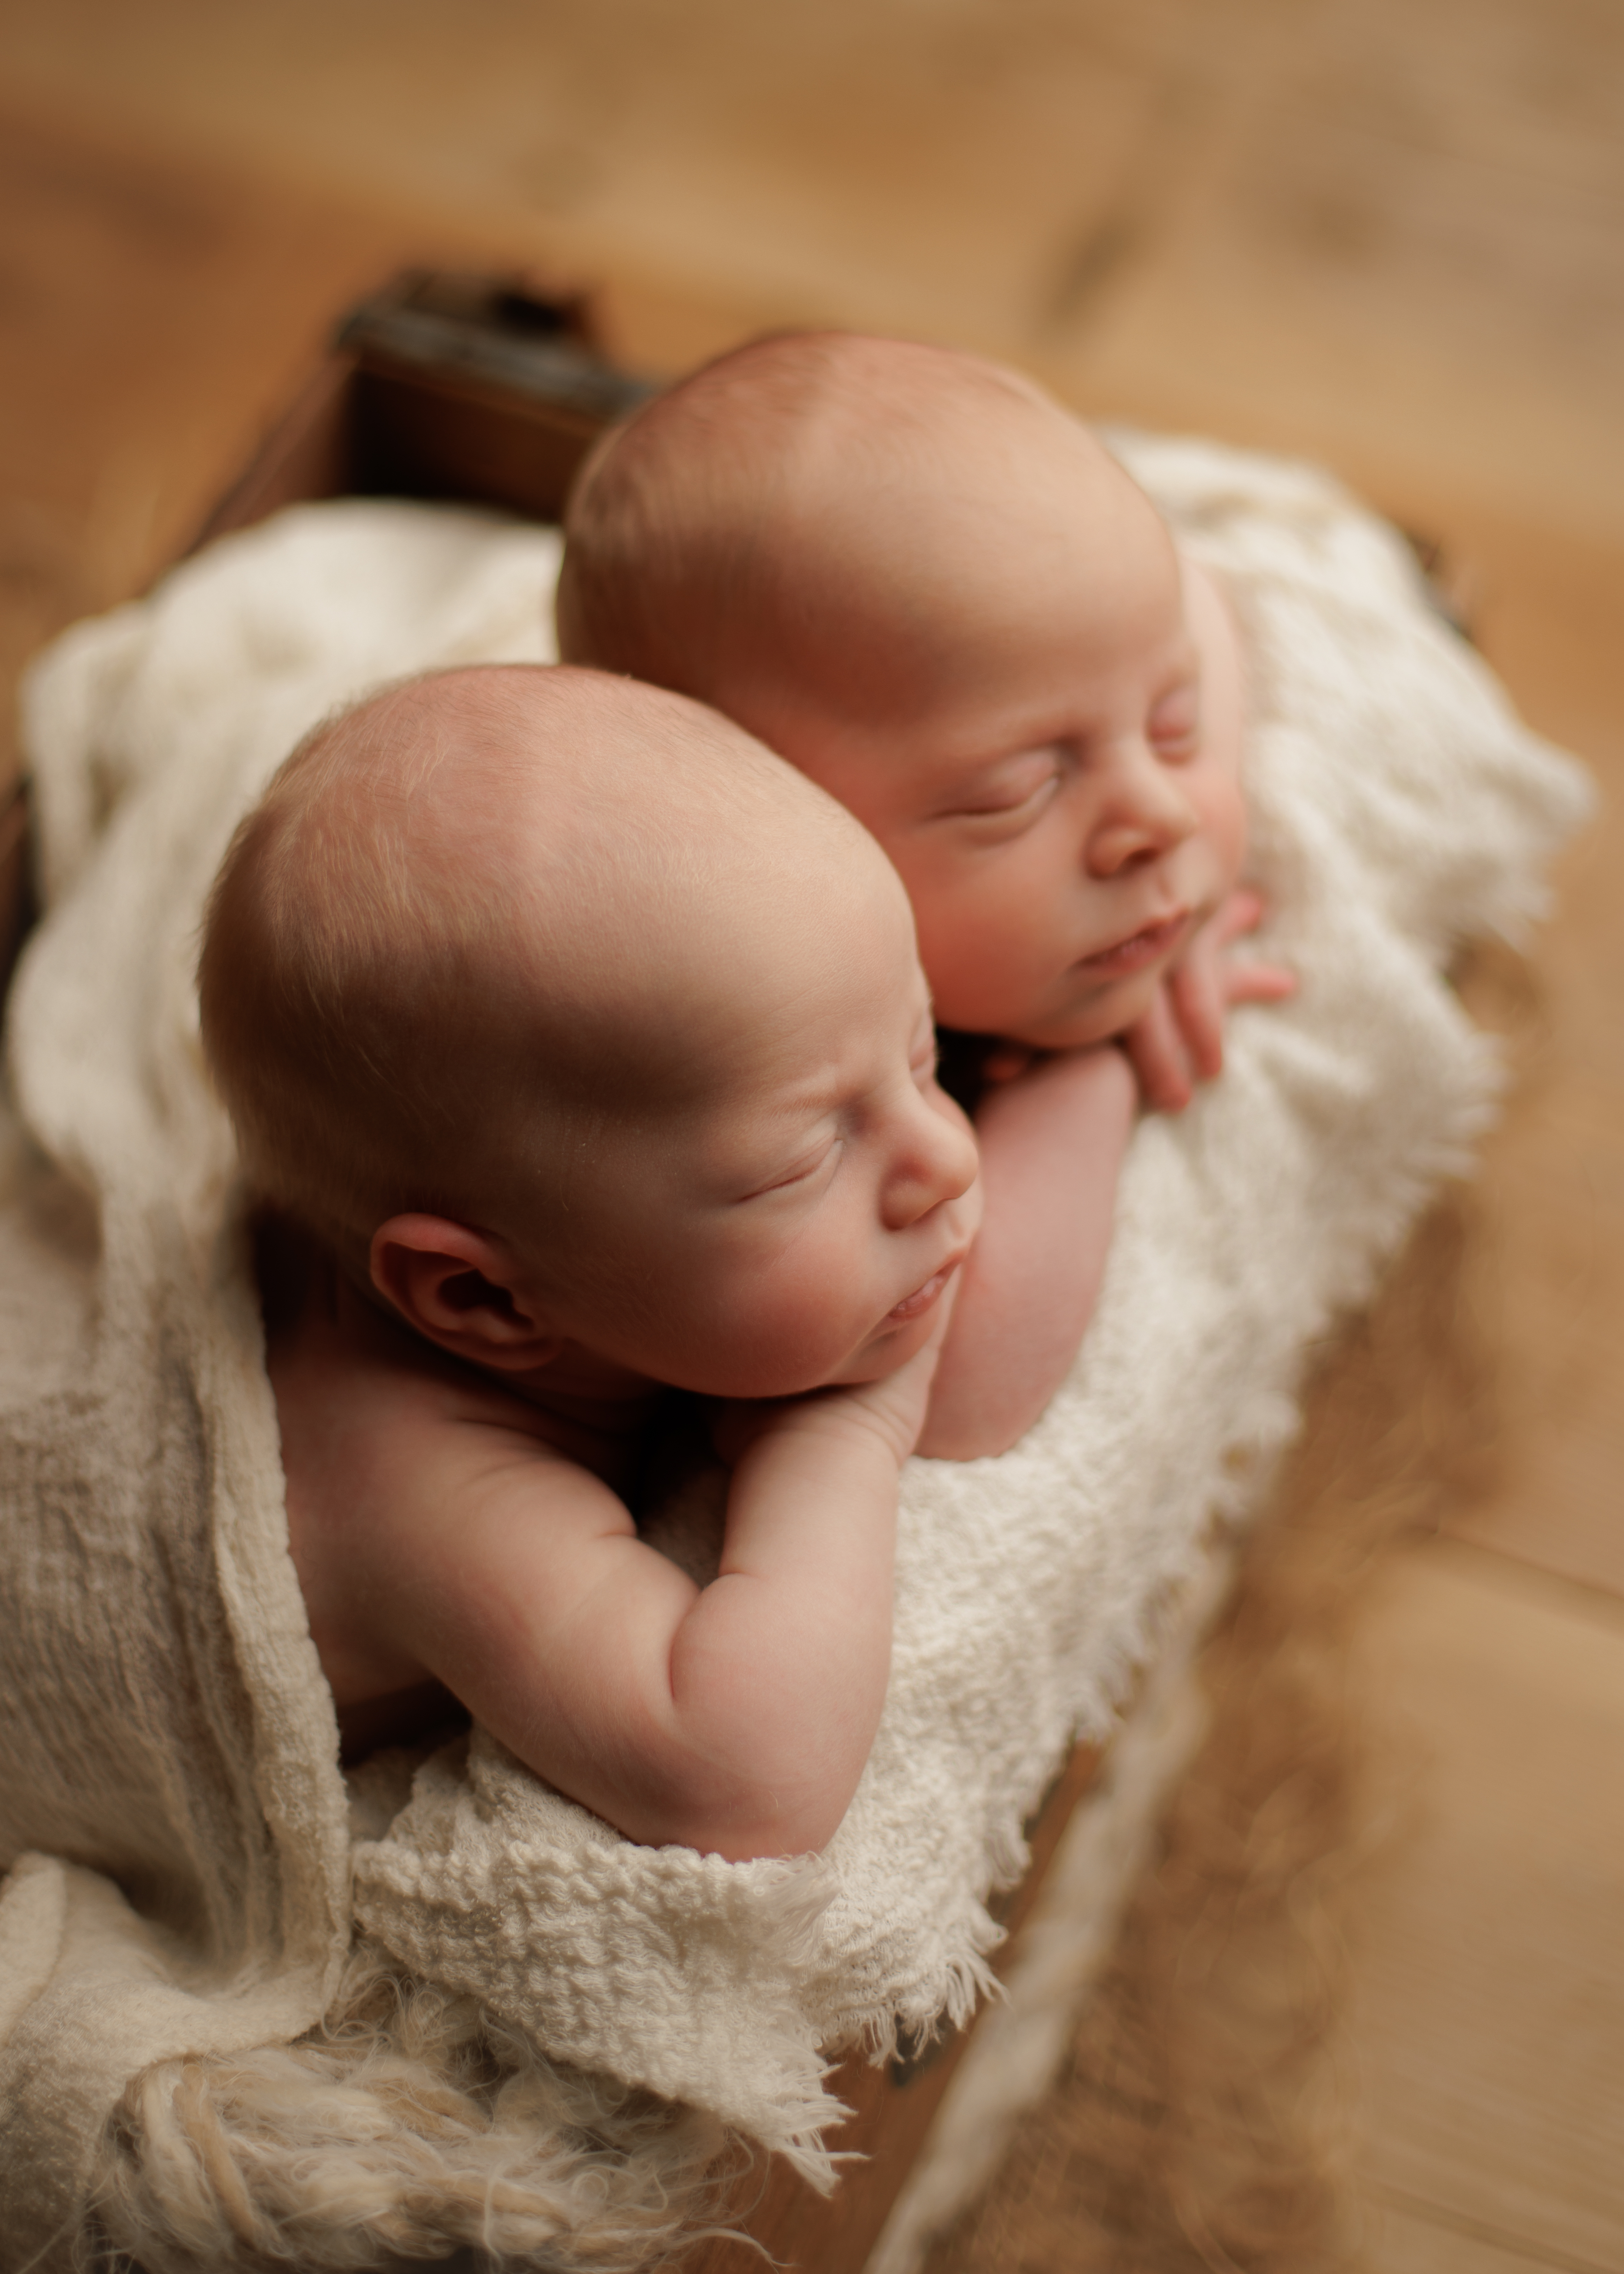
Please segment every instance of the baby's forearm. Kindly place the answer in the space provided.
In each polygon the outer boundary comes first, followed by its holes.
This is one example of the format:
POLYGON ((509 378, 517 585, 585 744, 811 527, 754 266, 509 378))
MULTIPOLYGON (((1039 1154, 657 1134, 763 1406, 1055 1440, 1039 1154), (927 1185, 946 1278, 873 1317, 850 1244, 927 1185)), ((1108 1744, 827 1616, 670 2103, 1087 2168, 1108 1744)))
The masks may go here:
POLYGON ((1005 1451, 1036 1421, 1070 1369, 1095 1306, 1110 1242, 1118 1174, 1133 1124, 1136 1099, 1133 1075, 1121 1052, 1109 1047, 1053 1059, 989 1093, 976 1119, 986 1202, 982 1226, 971 1252, 934 1384, 929 1416, 917 1450, 929 1457, 967 1459, 1005 1451))
POLYGON ((884 1403, 906 1370, 882 1382, 757 1410, 732 1479, 720 1573, 703 1589, 636 1535, 623 1503, 588 1472, 499 1448, 486 1473, 463 1481, 459 1525, 448 1530, 439 1497, 427 1495, 415 1555, 394 1555, 372 1588, 379 1623, 538 1774, 643 1844, 683 1844, 733 1859, 807 1852, 826 1845, 845 1814, 868 1757, 886 1690, 898 1486, 929 1378, 928 1366, 901 1423, 884 1403))
POLYGON ((859 1420, 810 1402, 748 1447, 733 1473, 721 1572, 698 1596, 673 1636, 670 1654, 672 1790, 664 1836, 734 1858, 820 1849, 843 1818, 871 1748, 888 1675, 898 1463, 896 1452, 859 1420))

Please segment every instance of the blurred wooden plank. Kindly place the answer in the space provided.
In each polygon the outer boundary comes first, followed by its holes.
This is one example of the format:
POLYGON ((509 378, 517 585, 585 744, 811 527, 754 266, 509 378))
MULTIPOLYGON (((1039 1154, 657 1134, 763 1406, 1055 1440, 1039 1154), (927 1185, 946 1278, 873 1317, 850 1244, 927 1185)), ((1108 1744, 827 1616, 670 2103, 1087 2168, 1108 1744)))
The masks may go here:
POLYGON ((1360 1893, 1350 2044, 1363 2082, 1362 2179, 1463 2235, 1496 2234, 1540 2263, 1603 2270, 1624 2262, 1624 1608, 1449 1542, 1405 1551, 1360 1638, 1357 1660, 1391 1754, 1414 1762, 1405 1814, 1360 1893))
POLYGON ((1457 506, 1449 522, 1478 588, 1481 643, 1531 723, 1580 751, 1593 769, 1603 797, 1594 822, 1560 862, 1552 915, 1533 935, 1530 981, 1521 1002, 1506 1006, 1481 986, 1468 998, 1491 1025, 1510 1020, 1518 1084, 1484 1154, 1482 1238, 1472 1264, 1470 1296, 1493 1359, 1500 1421, 1496 1486, 1480 1503, 1458 1506, 1447 1521, 1456 1534, 1624 1598, 1624 652, 1616 629, 1624 619, 1624 551, 1510 523, 1457 506))
POLYGON ((1607 2270, 1515 2243, 1476 2220, 1462 2225, 1442 2224, 1427 2211, 1382 2195, 1370 2195, 1363 2203, 1362 2236, 1367 2263, 1383 2274, 1607 2274, 1607 2270))
MULTIPOLYGON (((266 187, 221 167, 201 167, 16 111, 0 117, 0 387, 8 411, 0 436, 0 717, 10 722, 11 684, 24 658, 66 621, 138 591, 187 541, 322 345, 335 312, 425 245, 395 222, 266 187)), ((0 784, 11 762, 0 751, 0 784)))
POLYGON ((286 0, 274 11, 221 9, 210 0, 59 0, 0 19, 0 63, 16 87, 208 154, 239 148, 269 173, 580 264, 664 280, 680 296, 748 312, 750 322, 831 321, 957 338, 1032 362, 1094 408, 1221 431, 1424 481, 1440 472, 1528 512, 1624 534, 1624 463, 1615 419, 1624 362, 1624 15, 1588 0, 1334 0, 1284 10, 1274 0, 966 0, 931 8, 830 0, 816 10, 764 10, 744 0, 696 0, 677 24, 666 0, 620 0, 613 9, 489 0, 474 27, 442 0, 391 14, 286 0))
POLYGON ((1624 14, 1577 1, 1331 0, 1289 14, 1266 6, 1224 11, 1223 49, 1181 187, 1135 261, 1053 348, 1089 403, 1329 458, 1357 478, 1449 488, 1523 516, 1624 540, 1624 463, 1615 409, 1624 385, 1624 14))

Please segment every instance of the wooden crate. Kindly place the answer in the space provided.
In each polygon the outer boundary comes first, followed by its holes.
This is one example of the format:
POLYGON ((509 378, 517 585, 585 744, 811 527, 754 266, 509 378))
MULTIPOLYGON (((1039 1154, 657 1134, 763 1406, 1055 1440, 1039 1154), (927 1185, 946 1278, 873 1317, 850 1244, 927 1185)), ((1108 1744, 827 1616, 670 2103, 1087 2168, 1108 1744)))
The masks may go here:
MULTIPOLYGON (((387 495, 487 503, 544 521, 559 518, 574 473, 599 432, 647 394, 648 384, 613 368, 594 347, 588 302, 540 299, 519 286, 442 273, 414 272, 399 278, 346 319, 328 355, 204 523, 192 549, 293 503, 345 495, 387 495)), ((891 2210, 967 2042, 952 2035, 880 2067, 849 2059, 831 2078, 831 2090, 854 2112, 831 2144, 862 2159, 846 2165, 833 2195, 823 2199, 783 2164, 743 2182, 747 2230, 778 2261, 811 2274, 858 2274, 891 2210)), ((1012 1939, 1028 1912, 1075 1804, 1094 1779, 1098 1755, 1079 1745, 1028 1829, 1033 1866, 1001 1909, 1012 1939)), ((28 919, 25 784, 0 815, 0 950, 15 948, 28 919)), ((748 2260, 736 2242, 704 2243, 684 2263, 689 2274, 733 2274, 748 2260)))
POLYGON ((651 386, 613 367, 597 350, 584 299, 544 299, 517 285, 440 272, 410 272, 354 311, 338 328, 332 354, 261 445, 249 467, 211 514, 195 542, 199 546, 296 501, 348 494, 450 499, 493 505, 540 520, 557 520, 577 466, 602 428, 643 400, 651 386))

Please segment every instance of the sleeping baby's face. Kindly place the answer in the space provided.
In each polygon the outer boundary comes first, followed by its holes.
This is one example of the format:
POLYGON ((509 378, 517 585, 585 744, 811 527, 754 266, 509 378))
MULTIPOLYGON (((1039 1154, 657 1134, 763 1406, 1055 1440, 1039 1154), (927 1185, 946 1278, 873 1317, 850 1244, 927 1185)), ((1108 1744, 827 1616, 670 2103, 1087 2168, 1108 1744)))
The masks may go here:
POLYGON ((1156 509, 1085 428, 1020 379, 973 358, 891 341, 813 334, 764 340, 722 359, 652 404, 602 448, 572 498, 558 619, 566 653, 693 694, 735 719, 842 801, 878 838, 907 885, 938 1018, 949 1025, 1059 1049, 1121 1032, 1146 1009, 1162 975, 1235 881, 1243 849, 1239 650, 1222 601, 1181 561, 1156 509))
POLYGON ((1050 1049, 1087 1044, 1119 1032, 1143 1012, 1158 981, 1237 877, 1245 827, 1238 766, 1240 685, 1233 635, 1215 591, 1184 568, 1155 508, 1085 431, 1056 414, 1000 441, 966 480, 883 491, 861 527, 850 517, 823 552, 831 583, 809 599, 816 631, 777 681, 752 674, 718 698, 737 718, 841 800, 883 844, 907 885, 940 1020, 1050 1049))
POLYGON ((976 1148, 967 1121, 935 1081, 935 1035, 906 898, 883 856, 853 829, 834 863, 804 843, 800 859, 764 858, 760 879, 681 944, 681 988, 668 997, 667 1054, 635 1110, 613 1110, 595 1122, 590 1158, 569 1181, 575 1227, 561 1256, 571 1336, 600 1357, 658 1381, 720 1397, 768 1397, 882 1377, 924 1346, 980 1220, 976 1148))

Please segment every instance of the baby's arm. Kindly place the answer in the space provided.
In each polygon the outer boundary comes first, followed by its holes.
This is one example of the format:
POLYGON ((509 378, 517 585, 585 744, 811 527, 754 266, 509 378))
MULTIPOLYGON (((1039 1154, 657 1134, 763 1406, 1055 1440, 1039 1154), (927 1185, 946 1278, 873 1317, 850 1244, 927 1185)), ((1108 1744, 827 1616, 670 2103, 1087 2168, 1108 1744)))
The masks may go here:
POLYGON ((985 1201, 982 1225, 966 1265, 917 1450, 934 1457, 965 1460, 1004 1451, 1019 1439, 1044 1411, 1071 1365, 1094 1308, 1111 1238, 1117 1178, 1136 1112, 1134 1076, 1120 1050, 1107 1046, 1051 1058, 990 1088, 975 1118, 985 1201))
POLYGON ((393 1540, 378 1611, 403 1646, 538 1774, 644 1844, 681 1843, 735 1859, 821 1849, 844 1816, 870 1749, 887 1683, 898 1476, 920 1427, 936 1352, 929 1349, 886 1382, 755 1409, 732 1480, 720 1574, 703 1590, 639 1539, 624 1504, 591 1472, 545 1452, 527 1433, 476 1423, 459 1448, 454 1515, 420 1465, 408 1535, 393 1540))

